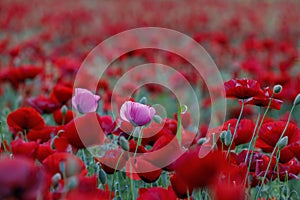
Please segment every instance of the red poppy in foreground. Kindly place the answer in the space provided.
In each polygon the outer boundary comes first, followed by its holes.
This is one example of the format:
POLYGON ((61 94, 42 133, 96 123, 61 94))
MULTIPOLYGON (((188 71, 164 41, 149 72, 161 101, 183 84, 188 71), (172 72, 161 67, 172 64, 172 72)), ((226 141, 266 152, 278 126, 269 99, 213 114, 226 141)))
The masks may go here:
POLYGON ((43 197, 46 197, 48 188, 47 189, 48 181, 47 176, 41 168, 35 165, 33 161, 23 158, 16 158, 12 159, 6 158, 2 158, 0 161, 0 199, 21 199, 32 200, 43 197))
MULTIPOLYGON (((95 145, 99 145, 103 143, 105 131, 106 132, 108 128, 110 132, 110 127, 105 126, 105 128, 100 126, 103 125, 108 125, 104 123, 101 123, 101 117, 99 117, 97 113, 93 112, 95 113, 90 112, 69 122, 69 123, 65 125, 63 134, 62 132, 60 136, 67 138, 67 139, 72 146, 78 149, 84 148, 95 145)), ((113 122, 112 125, 113 127, 113 122)))
POLYGON ((64 176, 68 177, 76 175, 86 175, 88 171, 87 170, 82 160, 81 160, 76 156, 72 154, 66 153, 54 153, 46 158, 43 162, 43 165, 46 171, 52 176, 57 173, 61 173, 62 177, 64 176), (64 166, 64 172, 60 171, 62 170, 62 166, 64 166))
POLYGON ((151 188, 143 188, 139 189, 139 198, 138 196, 137 200, 176 200, 177 198, 173 190, 172 191, 172 187, 170 187, 167 189, 159 187, 155 187, 151 188))
POLYGON ((224 83, 226 93, 226 97, 231 98, 243 99, 247 99, 251 97, 264 96, 263 90, 261 89, 260 85, 257 81, 243 78, 245 79, 232 79, 224 83))
POLYGON ((27 108, 23 107, 25 108, 20 108, 10 113, 7 118, 7 123, 9 127, 10 130, 15 134, 17 134, 19 132, 27 132, 32 129, 40 129, 44 127, 45 125, 44 119, 42 117, 35 109, 31 108, 27 108))
POLYGON ((228 165, 222 152, 217 151, 208 153, 205 157, 199 159, 199 148, 195 148, 190 150, 180 157, 176 163, 176 167, 175 171, 179 178, 183 180, 189 187, 199 188, 211 185, 218 177, 222 170, 224 170, 228 165))

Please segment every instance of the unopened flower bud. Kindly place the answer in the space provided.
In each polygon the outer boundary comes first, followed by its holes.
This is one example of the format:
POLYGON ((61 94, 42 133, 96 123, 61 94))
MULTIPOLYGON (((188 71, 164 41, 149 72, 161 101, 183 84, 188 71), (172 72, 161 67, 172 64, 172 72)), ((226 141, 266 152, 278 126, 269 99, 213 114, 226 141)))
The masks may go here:
POLYGON ((125 137, 123 136, 121 136, 119 140, 119 143, 123 150, 128 151, 129 151, 129 143, 125 137))
POLYGON ((146 105, 147 103, 147 98, 146 97, 142 97, 139 101, 139 103, 146 105))
POLYGON ((285 147, 288 143, 288 138, 289 137, 285 136, 279 140, 278 143, 278 149, 280 150, 285 147))
POLYGON ((220 135, 220 139, 223 144, 225 143, 225 139, 226 133, 228 131, 222 131, 220 135))
POLYGON ((66 105, 63 105, 61 109, 62 115, 65 116, 68 110, 68 109, 66 105))
POLYGON ((294 100, 293 104, 296 105, 298 105, 300 102, 300 94, 298 94, 294 100))
POLYGON ((78 186, 78 181, 76 176, 72 176, 74 177, 70 177, 68 181, 67 186, 68 190, 70 190, 78 186))
POLYGON ((154 115, 153 120, 157 123, 161 124, 162 122, 162 118, 158 115, 154 115))
POLYGON ((201 145, 205 143, 206 142, 206 138, 204 137, 202 138, 200 138, 197 142, 197 144, 201 145))
POLYGON ((52 176, 52 183, 55 187, 58 183, 60 179, 61 181, 61 174, 60 173, 56 173, 56 174, 52 176))
POLYGON ((224 143, 226 146, 230 145, 232 139, 232 135, 230 130, 226 131, 224 143))
POLYGON ((273 88, 273 93, 277 94, 281 93, 282 89, 282 86, 278 84, 279 85, 275 85, 273 88))

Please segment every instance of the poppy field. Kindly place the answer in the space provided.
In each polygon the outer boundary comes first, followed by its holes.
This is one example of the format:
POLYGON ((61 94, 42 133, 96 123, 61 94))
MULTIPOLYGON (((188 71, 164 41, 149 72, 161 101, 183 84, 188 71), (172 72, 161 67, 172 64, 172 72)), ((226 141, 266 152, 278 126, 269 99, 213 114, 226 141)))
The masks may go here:
POLYGON ((300 45, 300 1, 293 0, 281 1, 222 1, 188 0, 94 1, 90 0, 62 1, 42 1, 0 0, 0 200, 166 200, 184 199, 189 200, 285 200, 300 199, 300 45))

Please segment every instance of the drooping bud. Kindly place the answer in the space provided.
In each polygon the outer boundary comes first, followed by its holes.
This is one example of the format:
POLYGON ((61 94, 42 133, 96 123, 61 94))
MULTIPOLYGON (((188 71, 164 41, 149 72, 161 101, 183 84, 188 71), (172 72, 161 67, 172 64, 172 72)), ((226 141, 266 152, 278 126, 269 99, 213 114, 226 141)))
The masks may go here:
POLYGON ((206 142, 206 138, 204 137, 202 138, 200 138, 197 142, 197 144, 201 145, 205 143, 206 142))
POLYGON ((123 136, 121 136, 119 140, 119 143, 123 150, 128 151, 129 151, 129 143, 125 137, 123 136))
POLYGON ((300 94, 298 94, 294 100, 293 104, 296 105, 298 105, 300 102, 300 94))
POLYGON ((278 143, 278 149, 280 150, 284 148, 288 143, 288 136, 285 136, 279 140, 278 143))
POLYGON ((153 120, 154 121, 157 123, 161 124, 162 122, 162 118, 158 115, 154 115, 153 120))
POLYGON ((52 176, 52 183, 55 187, 59 182, 60 179, 61 181, 61 177, 62 178, 60 173, 56 173, 56 174, 52 176))
POLYGON ((65 116, 68 110, 68 109, 66 105, 63 105, 61 109, 62 115, 65 116))
POLYGON ((78 186, 78 181, 76 176, 73 176, 69 178, 68 181, 67 185, 67 189, 70 190, 78 186))
POLYGON ((273 93, 277 94, 281 93, 282 89, 282 86, 278 84, 279 85, 275 85, 273 88, 273 93))
POLYGON ((147 98, 146 97, 142 97, 139 101, 139 103, 146 105, 147 103, 147 98))

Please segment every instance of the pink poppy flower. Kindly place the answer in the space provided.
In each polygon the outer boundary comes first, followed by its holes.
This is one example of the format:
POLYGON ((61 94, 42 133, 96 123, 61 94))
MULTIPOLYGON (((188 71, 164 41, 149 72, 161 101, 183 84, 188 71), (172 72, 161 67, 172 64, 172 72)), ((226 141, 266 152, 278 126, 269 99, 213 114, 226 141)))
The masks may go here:
POLYGON ((75 96, 73 96, 72 101, 72 106, 78 111, 83 114, 96 111, 98 106, 98 101, 100 100, 100 96, 94 94, 90 91, 85 89, 80 88, 76 88, 75 91, 75 96))
POLYGON ((143 126, 149 123, 152 119, 155 113, 155 109, 152 107, 136 102, 126 101, 121 107, 120 112, 120 116, 122 120, 129 122, 136 126, 143 126))

